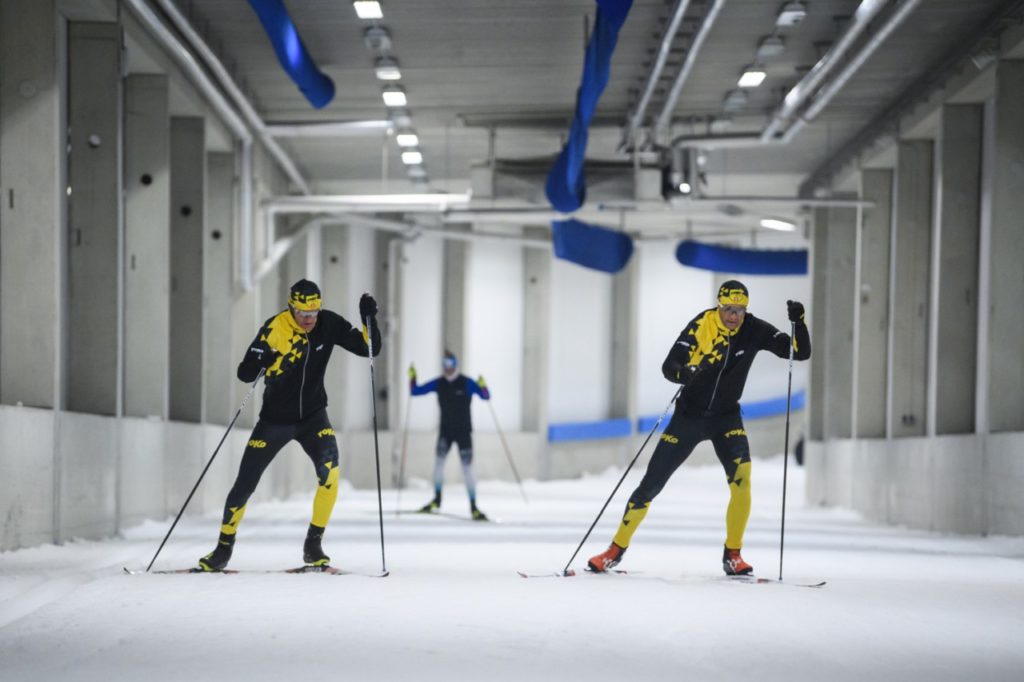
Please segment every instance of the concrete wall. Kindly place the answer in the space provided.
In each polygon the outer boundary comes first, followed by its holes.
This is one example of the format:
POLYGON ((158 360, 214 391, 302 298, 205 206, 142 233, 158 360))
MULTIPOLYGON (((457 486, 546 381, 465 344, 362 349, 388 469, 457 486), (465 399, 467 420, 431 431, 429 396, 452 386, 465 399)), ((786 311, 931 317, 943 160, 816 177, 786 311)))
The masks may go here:
POLYGON ((842 439, 808 442, 805 448, 807 499, 814 504, 852 508, 873 521, 940 532, 1019 535, 1024 534, 1024 502, 1018 494, 1024 484, 1024 432, 987 435, 953 435, 928 438, 872 439, 842 439))

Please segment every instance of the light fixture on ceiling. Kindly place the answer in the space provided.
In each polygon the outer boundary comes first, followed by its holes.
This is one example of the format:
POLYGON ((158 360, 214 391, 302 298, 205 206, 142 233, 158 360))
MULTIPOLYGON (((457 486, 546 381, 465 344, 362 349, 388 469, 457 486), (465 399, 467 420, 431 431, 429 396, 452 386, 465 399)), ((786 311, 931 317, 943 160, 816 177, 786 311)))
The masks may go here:
POLYGON ((738 87, 743 88, 756 88, 764 81, 767 75, 765 70, 756 66, 749 66, 742 73, 737 83, 738 87))
POLYGON ((414 150, 410 150, 402 152, 401 157, 402 162, 407 165, 417 165, 422 163, 423 159, 421 152, 414 150))
POLYGON ((762 218, 760 221, 760 226, 764 228, 780 231, 790 232, 795 230, 796 226, 794 222, 776 218, 762 218))
POLYGON ((383 17, 381 3, 377 0, 354 0, 352 4, 355 11, 358 17, 365 20, 382 19, 383 17))
POLYGON ((689 195, 692 191, 692 187, 689 182, 683 181, 678 184, 677 189, 680 194, 685 195, 689 195))
POLYGON ((779 36, 770 35, 763 38, 758 45, 755 55, 756 60, 759 62, 779 56, 785 51, 785 42, 783 38, 779 36))
POLYGON ((404 130, 396 134, 396 142, 401 147, 416 147, 419 143, 418 135, 410 130, 404 130))
POLYGON ((748 94, 742 89, 734 89, 728 93, 723 100, 723 109, 728 112, 736 111, 745 107, 748 100, 748 94))
POLYGON ((415 180, 418 179, 426 179, 427 175, 426 169, 421 165, 413 165, 408 168, 407 172, 409 177, 415 180))
POLYGON ((380 57, 375 60, 375 72, 377 79, 385 81, 395 81, 401 79, 401 72, 397 60, 390 57, 380 57))
POLYGON ((363 36, 365 45, 371 52, 380 53, 385 53, 391 51, 392 43, 389 31, 385 28, 380 26, 370 26, 364 32, 363 36))
POLYGON ((404 107, 407 103, 406 95, 403 89, 399 86, 390 85, 384 88, 382 92, 383 101, 387 107, 404 107))
POLYGON ((795 0, 790 2, 785 3, 777 17, 776 24, 779 27, 790 27, 795 26, 802 22, 807 16, 807 3, 800 0, 795 0))

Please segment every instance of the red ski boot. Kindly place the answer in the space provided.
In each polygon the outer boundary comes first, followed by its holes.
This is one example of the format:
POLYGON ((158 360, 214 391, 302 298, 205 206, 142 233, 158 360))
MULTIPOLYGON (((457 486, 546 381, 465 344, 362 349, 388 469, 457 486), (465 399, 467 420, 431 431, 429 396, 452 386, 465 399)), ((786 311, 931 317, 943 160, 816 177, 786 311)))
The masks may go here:
POLYGON ((593 572, 597 573, 601 573, 613 568, 619 564, 623 555, 626 550, 613 543, 602 553, 588 559, 588 569, 593 572))
POLYGON ((723 553, 723 569, 726 575, 734 576, 737 575, 749 575, 753 573, 753 567, 745 562, 742 557, 739 549, 730 549, 726 547, 723 553))

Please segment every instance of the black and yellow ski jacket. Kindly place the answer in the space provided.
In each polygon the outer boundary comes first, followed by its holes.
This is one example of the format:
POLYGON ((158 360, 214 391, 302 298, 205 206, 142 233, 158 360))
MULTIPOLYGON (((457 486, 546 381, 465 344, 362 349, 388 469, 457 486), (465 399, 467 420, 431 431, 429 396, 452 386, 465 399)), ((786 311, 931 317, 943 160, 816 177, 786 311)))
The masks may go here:
POLYGON ((682 331, 663 364, 663 374, 670 382, 686 384, 681 398, 677 403, 675 411, 704 416, 731 414, 739 411, 739 403, 753 359, 759 351, 766 350, 782 358, 788 358, 790 343, 793 343, 794 360, 805 360, 810 357, 811 351, 808 329, 803 321, 795 323, 795 339, 765 321, 747 312, 741 325, 734 331, 729 331, 721 321, 716 307, 699 313, 682 331))
MULTIPOLYGON (((308 334, 296 323, 290 311, 286 310, 267 320, 248 349, 237 370, 238 379, 247 382, 254 381, 263 365, 261 361, 268 349, 277 353, 276 361, 266 370, 261 419, 276 423, 295 423, 326 407, 328 402, 324 382, 325 371, 334 346, 341 346, 353 354, 364 357, 368 356, 367 340, 362 331, 354 327, 343 317, 329 310, 321 309, 315 326, 308 334)), ((380 354, 381 338, 375 321, 371 318, 370 332, 373 342, 374 357, 380 354)))

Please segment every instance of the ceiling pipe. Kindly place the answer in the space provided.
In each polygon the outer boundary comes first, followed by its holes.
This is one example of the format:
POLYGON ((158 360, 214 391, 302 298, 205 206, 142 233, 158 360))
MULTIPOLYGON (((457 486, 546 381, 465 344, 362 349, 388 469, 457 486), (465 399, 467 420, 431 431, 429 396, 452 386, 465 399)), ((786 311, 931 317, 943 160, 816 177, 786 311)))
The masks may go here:
MULTIPOLYGON (((812 121, 860 68, 919 4, 922 0, 905 0, 833 80, 828 82, 821 90, 806 111, 781 136, 777 135, 780 109, 767 128, 760 135, 751 137, 740 135, 716 138, 712 136, 683 136, 673 139, 672 146, 694 146, 704 148, 737 148, 789 143, 812 121)), ((855 30, 859 33, 869 21, 867 13, 847 31, 855 30)), ((830 59, 834 50, 821 59, 818 64, 830 59)), ((832 71, 836 64, 832 60, 832 66, 823 71, 826 75, 832 71)), ((872 5, 868 9, 873 9, 872 18, 877 14, 878 8, 872 5)), ((802 98, 801 105, 810 97, 810 91, 806 90, 807 96, 802 98)), ((791 90, 790 95, 801 86, 803 80, 791 90)), ((864 0, 862 7, 874 0, 864 0)))
POLYGON ((852 58, 837 76, 823 87, 800 117, 786 132, 785 138, 788 142, 805 127, 809 121, 814 120, 845 85, 886 40, 920 4, 922 0, 904 0, 882 27, 869 40, 862 50, 852 58))
POLYGON ((710 32, 726 0, 715 0, 714 4, 708 12, 698 31, 686 56, 684 63, 676 77, 668 96, 656 121, 655 131, 668 131, 671 123, 671 118, 684 85, 688 78, 696 62, 697 56, 703 44, 710 32))
POLYGON ((364 121, 351 121, 266 124, 265 129, 268 135, 274 138, 313 138, 336 137, 351 137, 377 134, 389 131, 395 127, 391 120, 366 120, 364 121))
POLYGON ((690 3, 690 0, 677 0, 673 13, 667 25, 659 47, 658 54, 649 74, 640 99, 634 112, 630 117, 628 131, 622 146, 627 147, 635 144, 636 132, 642 125, 648 107, 671 51, 671 47, 690 3))
MULTIPOLYGON (((267 133, 267 127, 260 116, 236 84, 220 60, 197 33, 171 0, 155 0, 185 38, 191 48, 195 50, 210 69, 220 84, 228 94, 268 152, 272 155, 293 184, 304 194, 311 194, 309 186, 293 161, 273 137, 267 133)), ((127 0, 131 5, 141 5, 143 0, 127 0)))
POLYGON ((424 193, 420 194, 343 195, 285 196, 270 197, 263 202, 263 207, 278 214, 318 212, 333 213, 344 212, 411 211, 442 212, 456 206, 467 206, 470 200, 469 194, 424 193))
POLYGON ((775 138, 779 130, 788 125, 801 106, 811 97, 822 82, 833 70, 855 41, 890 0, 863 0, 854 12, 851 24, 838 41, 784 97, 783 101, 774 113, 770 122, 761 135, 761 140, 766 142, 775 138))
POLYGON ((501 243, 549 250, 553 248, 549 240, 486 232, 471 232, 448 230, 425 225, 421 223, 412 223, 348 213, 338 213, 333 217, 342 218, 347 222, 385 231, 395 232, 401 234, 411 241, 423 236, 456 241, 501 243))

